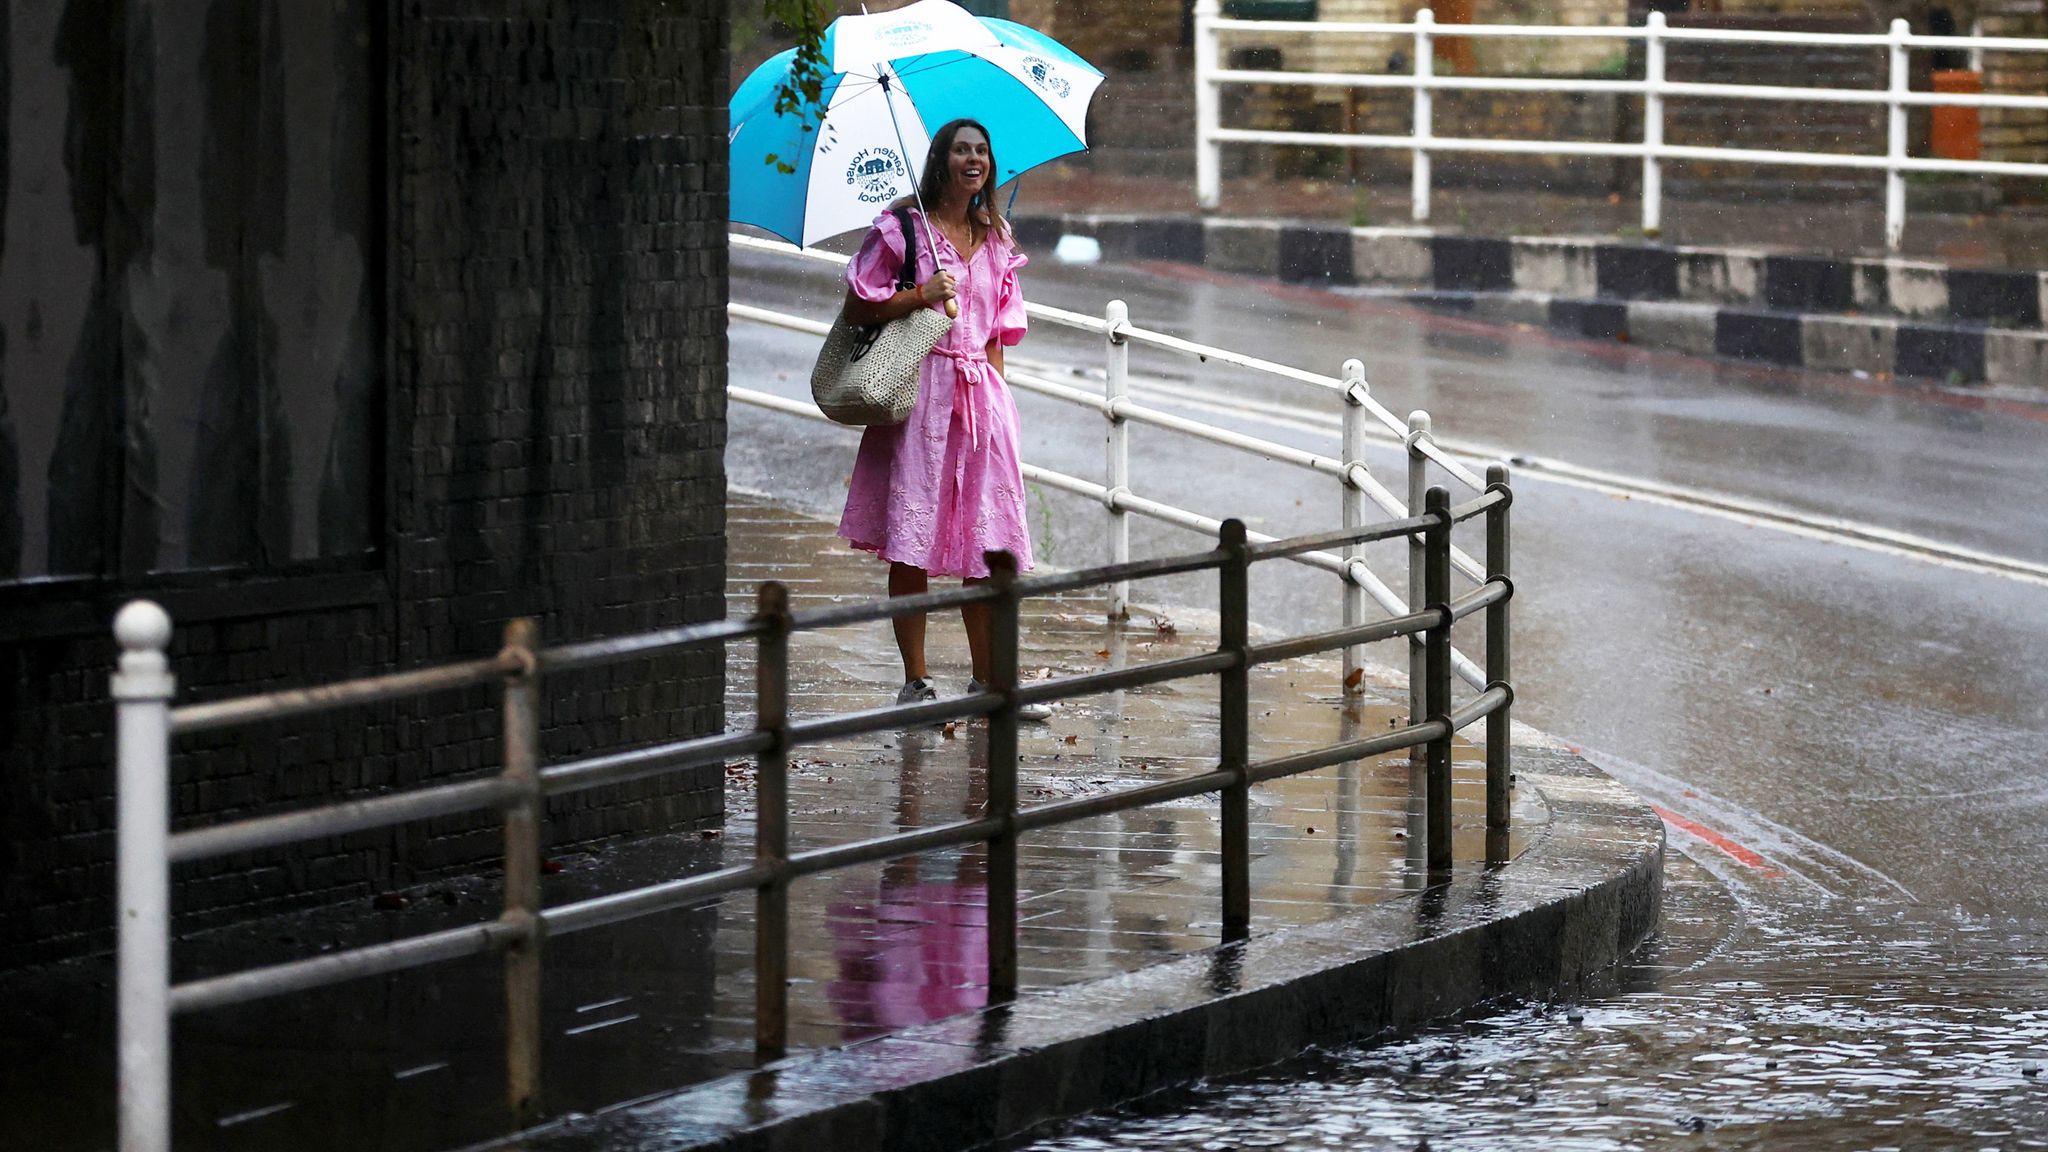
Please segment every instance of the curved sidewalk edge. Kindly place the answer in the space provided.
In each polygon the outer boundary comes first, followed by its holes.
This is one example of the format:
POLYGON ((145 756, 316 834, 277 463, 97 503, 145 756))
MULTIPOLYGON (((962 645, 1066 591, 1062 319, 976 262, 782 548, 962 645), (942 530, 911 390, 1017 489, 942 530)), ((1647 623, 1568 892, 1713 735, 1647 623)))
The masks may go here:
POLYGON ((968 1148, 1208 1077, 1242 1072, 1290 1058, 1307 1046, 1387 1037, 1458 1015, 1500 998, 1566 993, 1614 964, 1656 927, 1660 914, 1665 842, 1663 824, 1645 802, 1577 756, 1550 746, 1516 745, 1517 786, 1538 789, 1551 817, 1521 855, 1501 867, 1463 862, 1447 882, 1332 920, 1222 945, 1118 976, 1026 993, 1015 1002, 832 1050, 810 1053, 590 1116, 573 1116, 484 1147, 532 1152, 716 1149, 952 1150, 968 1148))

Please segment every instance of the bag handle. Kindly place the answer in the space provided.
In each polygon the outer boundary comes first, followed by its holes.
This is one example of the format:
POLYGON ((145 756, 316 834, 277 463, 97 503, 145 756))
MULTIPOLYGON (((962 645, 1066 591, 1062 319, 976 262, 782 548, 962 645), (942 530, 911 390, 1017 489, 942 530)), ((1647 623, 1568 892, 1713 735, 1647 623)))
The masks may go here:
POLYGON ((918 286, 915 280, 916 269, 914 239, 908 206, 897 206, 891 210, 899 225, 899 230, 904 243, 904 255, 899 267, 896 287, 898 291, 914 289, 918 286))
MULTIPOLYGON (((899 269, 897 287, 898 291, 918 288, 915 278, 916 269, 915 256, 915 237, 909 217, 910 210, 907 205, 891 209, 897 220, 904 242, 904 256, 899 269)), ((947 317, 954 318, 959 315, 959 305, 955 299, 947 299, 944 310, 947 317)), ((938 265, 937 252, 933 249, 934 261, 938 265)), ((929 225, 926 231, 929 238, 929 225)))

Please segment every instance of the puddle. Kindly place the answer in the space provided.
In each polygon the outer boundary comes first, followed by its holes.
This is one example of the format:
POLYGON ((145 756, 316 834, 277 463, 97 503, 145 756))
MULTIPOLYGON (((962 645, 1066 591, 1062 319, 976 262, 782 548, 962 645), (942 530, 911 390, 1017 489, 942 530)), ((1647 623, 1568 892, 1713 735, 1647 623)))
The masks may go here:
POLYGON ((1690 861, 1673 853, 1665 930, 1635 955, 1605 994, 1565 1004, 1524 1005, 1384 1046, 1322 1050, 1262 1074, 1175 1096, 1145 1109, 1088 1117, 1025 1147, 1035 1152, 1242 1149, 1616 1149, 1662 1146, 1775 1149, 2048 1148, 2048 937, 2021 929, 1904 907, 1828 900, 1738 906, 1690 861))

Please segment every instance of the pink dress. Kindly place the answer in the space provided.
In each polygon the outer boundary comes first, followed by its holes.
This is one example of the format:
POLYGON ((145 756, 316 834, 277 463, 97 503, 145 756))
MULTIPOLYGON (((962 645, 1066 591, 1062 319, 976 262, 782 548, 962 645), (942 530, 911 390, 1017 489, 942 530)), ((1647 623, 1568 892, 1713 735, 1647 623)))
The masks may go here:
MULTIPOLYGON (((939 259, 957 281, 959 314, 945 338, 922 365, 918 398, 908 419, 898 426, 868 428, 860 445, 838 534, 863 550, 940 575, 977 578, 989 575, 983 552, 1008 550, 1022 571, 1033 567, 1022 480, 1018 416, 1012 395, 985 355, 991 337, 1013 347, 1026 333, 1026 313, 1016 273, 1028 261, 1004 236, 990 235, 970 260, 963 260, 943 235, 932 229, 939 259)), ((892 213, 878 217, 847 271, 847 283, 860 298, 877 303, 893 296, 905 242, 892 213)), ((936 273, 920 217, 912 209, 918 283, 936 273)))

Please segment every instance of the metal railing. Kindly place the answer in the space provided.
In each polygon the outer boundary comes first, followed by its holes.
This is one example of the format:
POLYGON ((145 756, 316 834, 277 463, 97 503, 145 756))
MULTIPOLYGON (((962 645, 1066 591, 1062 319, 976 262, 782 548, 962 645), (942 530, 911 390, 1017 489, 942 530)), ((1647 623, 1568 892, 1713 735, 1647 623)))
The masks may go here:
MULTIPOLYGON (((1222 521, 1133 491, 1129 445, 1131 424, 1151 426, 1337 480, 1341 524, 1351 529, 1365 524, 1369 505, 1396 517, 1422 514, 1425 492, 1434 473, 1475 494, 1485 489, 1485 479, 1436 444, 1430 413, 1416 409, 1403 420, 1373 396, 1361 359, 1346 359, 1337 378, 1132 325, 1125 301, 1111 300, 1100 318, 1027 302, 1030 320, 1088 333, 1104 340, 1103 391, 1091 392, 1013 364, 1002 376, 1015 389, 1096 411, 1108 422, 1104 472, 1099 482, 1024 462, 1026 480, 1101 502, 1107 511, 1108 561, 1114 564, 1129 560, 1129 516, 1138 515, 1215 537, 1222 521), (1185 360, 1241 370, 1259 379, 1301 387, 1341 406, 1341 442, 1334 457, 1168 412, 1134 401, 1130 394, 1130 350, 1134 345, 1185 360), (1405 495, 1398 495, 1371 472, 1363 457, 1369 441, 1398 443, 1406 454, 1405 495)), ((1400 616, 1422 600, 1424 575, 1419 544, 1410 546, 1406 595, 1397 592, 1369 567, 1358 546, 1313 550, 1290 558, 1342 578, 1343 623, 1348 627, 1364 622, 1368 599, 1389 615, 1400 616)), ((821 336, 830 329, 824 322, 734 302, 727 307, 730 318, 821 336)), ((727 393, 735 402, 831 424, 815 404, 733 385, 727 393)), ((847 265, 849 257, 732 233, 731 246, 835 266, 847 265)), ((1409 647, 1410 716, 1420 715, 1423 656, 1419 640, 1409 647)), ((1487 677, 1476 661, 1453 649, 1453 672, 1473 689, 1485 688, 1487 677)), ((1482 565, 1462 549, 1452 549, 1453 573, 1469 582, 1485 579, 1482 565)), ((1343 651, 1343 680, 1346 690, 1355 690, 1363 664, 1362 644, 1343 651)), ((1111 591, 1110 615, 1120 617, 1128 611, 1128 582, 1118 582, 1111 591)), ((1275 538, 1253 532, 1253 542, 1268 543, 1275 538)))
POLYGON ((1410 150, 1412 157, 1412 219, 1421 224, 1430 218, 1432 152, 1455 152, 1639 158, 1642 162, 1642 232, 1653 238, 1661 232, 1662 164, 1665 160, 1720 161, 1884 171, 1886 245, 1895 252, 1902 244, 1906 217, 1905 175, 1912 172, 2048 177, 2048 163, 1908 157, 1908 107, 1950 107, 2048 110, 2048 95, 1934 93, 1909 91, 1910 50, 2048 52, 2048 39, 1912 35, 1907 20, 1895 19, 1883 35, 1669 27, 1663 13, 1651 11, 1644 26, 1535 26, 1484 24, 1436 24, 1431 9, 1420 9, 1412 23, 1238 20, 1220 19, 1218 0, 1197 0, 1195 15, 1196 156, 1199 203, 1208 210, 1221 205, 1221 146, 1229 142, 1410 150), (1772 101, 1791 104, 1837 103, 1883 105, 1888 110, 1885 152, 1882 156, 1667 144, 1664 139, 1667 97, 1772 101), (1617 93, 1643 96, 1642 141, 1549 141, 1439 137, 1432 132, 1433 92, 1464 91, 1617 93), (1887 86, 1883 90, 1677 82, 1665 79, 1666 46, 1675 41, 1765 44, 1882 47, 1888 50, 1887 86), (1220 87, 1226 84, 1294 85, 1356 89, 1409 89, 1414 94, 1411 130, 1407 136, 1224 128, 1220 123, 1220 87), (1640 79, 1439 76, 1434 71, 1434 40, 1439 37, 1644 40, 1646 74, 1640 79), (1413 73, 1370 74, 1230 69, 1221 66, 1221 36, 1231 33, 1270 35, 1386 35, 1412 39, 1413 73))
POLYGON ((1024 833, 1210 792, 1221 794, 1223 937, 1246 936, 1251 913, 1249 786, 1407 747, 1426 753, 1426 867, 1438 876, 1452 867, 1451 742, 1457 731, 1486 716, 1487 858, 1506 859, 1509 818, 1509 489, 1505 467, 1491 466, 1483 494, 1455 507, 1443 487, 1428 488, 1422 514, 1323 534, 1254 544, 1240 520, 1223 521, 1215 550, 1021 579, 1007 553, 991 553, 988 584, 793 614, 784 585, 763 584, 753 617, 544 649, 531 619, 508 622, 503 650, 490 659, 175 708, 168 615, 146 600, 124 606, 114 625, 122 653, 112 686, 118 713, 119 1130, 121 1152, 166 1152, 169 1144, 171 1017, 478 954, 503 954, 508 1105, 516 1122, 536 1116, 541 1080, 541 952, 546 939, 751 890, 756 894, 756 1050, 766 1060, 786 1048, 790 884, 800 877, 925 851, 982 843, 988 845, 988 998, 1001 1002, 1017 992, 1017 848, 1024 833), (482 809, 503 814, 505 871, 502 912, 495 920, 174 984, 170 968, 170 865, 482 809), (496 776, 176 832, 169 831, 169 766, 173 737, 487 684, 502 689, 501 769, 496 776), (752 862, 547 908, 540 899, 541 803, 548 796, 724 763, 736 755, 756 758, 756 853, 752 862), (800 851, 790 849, 787 777, 791 749, 802 744, 981 716, 989 722, 988 803, 981 817, 800 851), (1025 806, 1018 803, 1018 707, 1212 674, 1220 677, 1218 766, 1208 771, 1108 793, 1025 806), (745 639, 757 644, 754 729, 542 765, 539 694, 546 675, 745 639), (798 721, 789 714, 788 646, 792 632, 872 622, 976 602, 992 608, 989 692, 798 721), (1219 574, 1221 637, 1214 651, 1142 665, 1021 683, 1018 670, 1019 603, 1026 598, 1203 570, 1219 574), (1407 635, 1423 639, 1423 714, 1393 731, 1252 763, 1248 671, 1262 664, 1407 635), (1390 619, 1261 644, 1249 643, 1248 584, 1253 563, 1406 537, 1423 553, 1425 607, 1390 619), (1488 683, 1460 706, 1452 699, 1452 625, 1485 610, 1488 683), (1487 563, 1478 589, 1452 598, 1453 525, 1480 515, 1487 519, 1487 563))
MULTIPOLYGON (((990 584, 792 614, 782 585, 764 585, 754 617, 543 649, 532 621, 512 620, 497 656, 431 668, 173 709, 169 618, 154 603, 130 603, 115 621, 122 654, 112 685, 118 712, 119 1059, 121 1152, 162 1152, 169 1147, 170 1017, 462 957, 504 955, 508 1102, 516 1118, 534 1116, 540 1083, 540 959, 543 940, 750 890, 757 896, 756 1049, 767 1058, 787 1043, 788 886, 800 876, 980 841, 989 845, 990 998, 1016 992, 1016 843, 1025 832, 1204 793, 1221 793, 1224 935, 1242 938, 1250 920, 1248 786, 1402 748, 1413 749, 1426 774, 1426 867, 1437 874, 1451 865, 1450 738, 1485 716, 1487 858, 1505 859, 1510 818, 1509 472, 1496 463, 1482 477, 1435 445, 1426 412, 1401 420, 1372 397, 1357 359, 1335 378, 1133 326, 1121 301, 1100 318, 1029 304, 1032 319, 1101 335, 1107 351, 1101 396, 1012 367, 1011 385, 1099 411, 1110 424, 1104 484, 1026 464, 1027 479, 1102 501, 1109 516, 1111 564, 1085 571, 1018 579, 1007 555, 992 555, 990 584), (504 909, 495 920, 175 985, 169 977, 169 870, 172 865, 482 809, 502 812, 505 841, 504 909), (171 833, 168 776, 173 737, 490 684, 502 690, 501 772, 493 776, 171 833), (752 863, 544 908, 539 888, 541 802, 547 797, 750 757, 757 758, 757 853, 752 863), (984 715, 990 722, 989 806, 982 817, 801 852, 789 849, 786 772, 794 745, 984 715), (1220 676, 1221 745, 1215 770, 1121 791, 1024 807, 1017 803, 1016 707, 1210 674, 1220 676), (737 640, 757 643, 756 728, 543 765, 539 745, 539 689, 545 675, 737 640), (994 608, 990 693, 798 721, 788 715, 787 652, 791 632, 869 622, 982 601, 994 608), (1106 586, 1113 617, 1126 615, 1131 580, 1212 570, 1218 572, 1222 630, 1216 651, 1169 661, 1022 684, 1017 679, 1017 604, 1024 598, 1106 586), (1342 530, 1282 540, 1132 492, 1128 425, 1147 424, 1336 478, 1341 488, 1342 530), (1409 719, 1403 728, 1251 764, 1246 673, 1257 665, 1341 648, 1347 690, 1356 690, 1363 645, 1406 637, 1411 651, 1409 719), (1344 405, 1340 456, 1309 452, 1134 403, 1128 391, 1132 344, 1305 385, 1344 405), (1248 640, 1248 567, 1269 558, 1308 564, 1344 578, 1340 628, 1253 646, 1248 640), (1214 551, 1132 562, 1127 517, 1135 513, 1217 537, 1214 551), (1399 443, 1407 455, 1406 502, 1377 480, 1360 457, 1373 438, 1399 443), (1365 544, 1409 540, 1406 599, 1366 567, 1365 544), (1453 622, 1485 610, 1485 667, 1452 647, 1453 622), (1483 563, 1453 544, 1453 524, 1484 514, 1488 525, 1483 563), (1460 506, 1431 481, 1431 466, 1475 495, 1460 506), (1461 705, 1451 695, 1454 675, 1477 690, 1461 705), (1366 525, 1369 502, 1394 518, 1366 525), (1388 615, 1365 621, 1368 596, 1388 615), (1454 573, 1474 586, 1454 595, 1454 573)), ((735 303, 730 316, 814 334, 825 324, 735 303)), ((823 420, 811 404, 733 387, 735 401, 823 420)), ((732 236, 733 245, 796 254, 788 245, 732 236)), ((801 256, 844 265, 846 258, 802 251, 801 256)))

